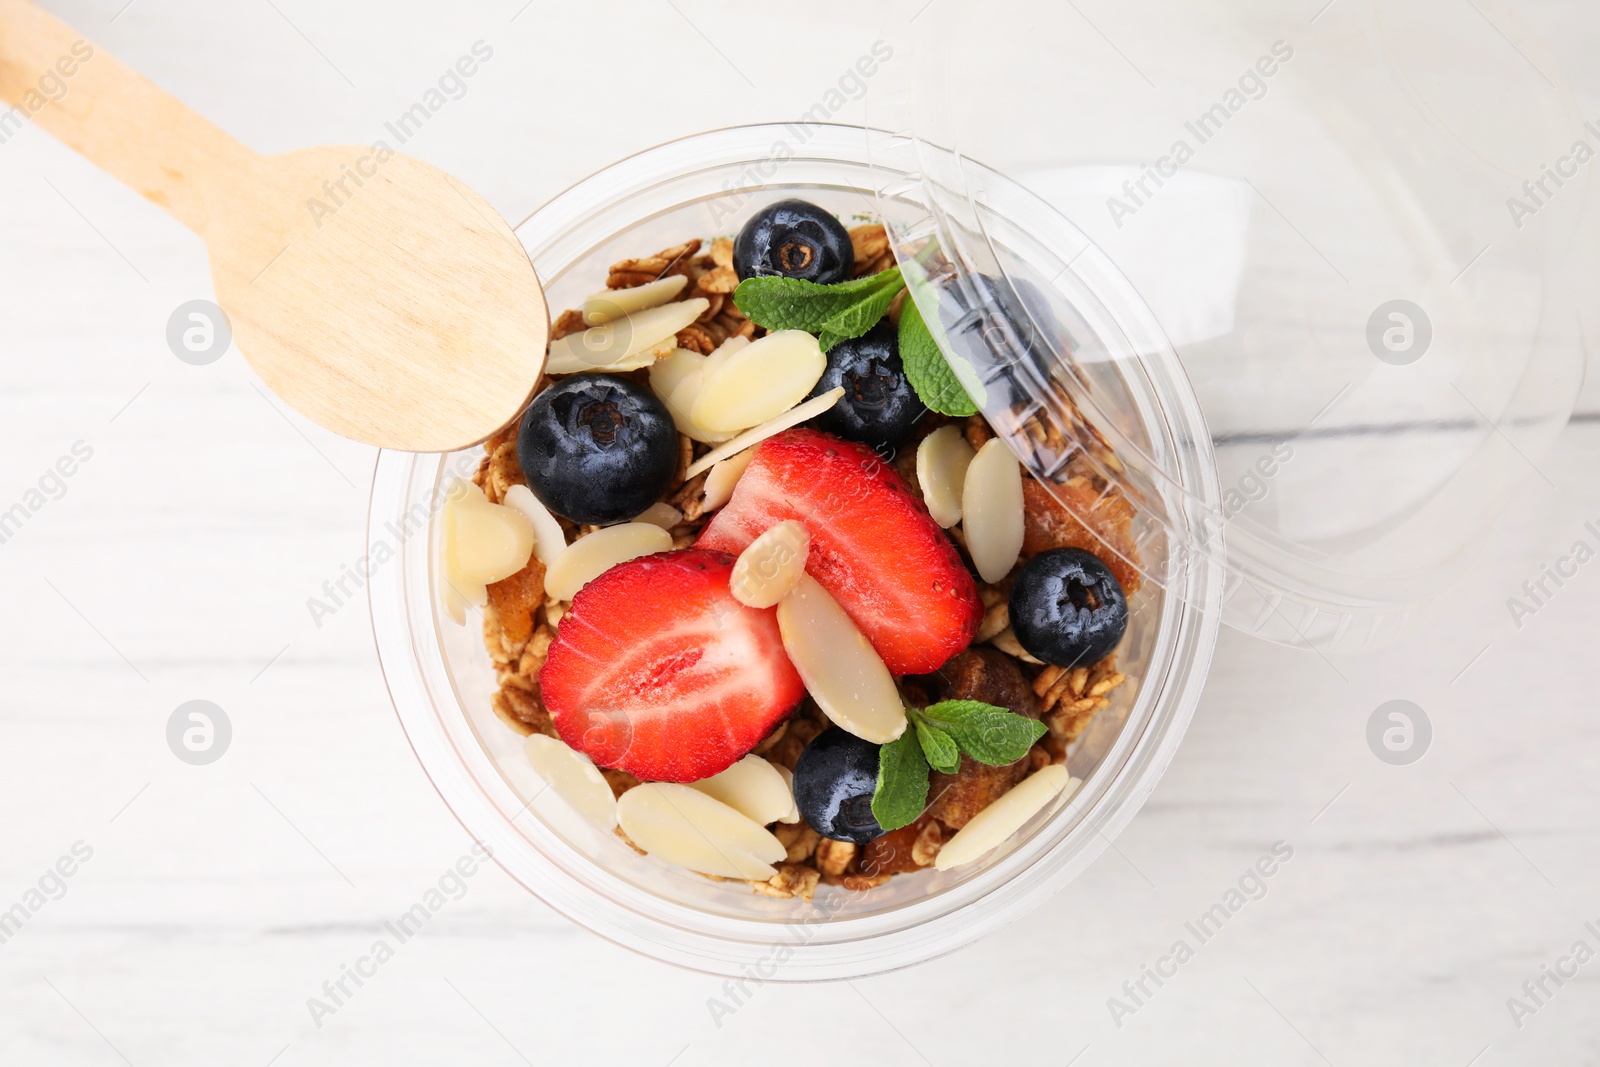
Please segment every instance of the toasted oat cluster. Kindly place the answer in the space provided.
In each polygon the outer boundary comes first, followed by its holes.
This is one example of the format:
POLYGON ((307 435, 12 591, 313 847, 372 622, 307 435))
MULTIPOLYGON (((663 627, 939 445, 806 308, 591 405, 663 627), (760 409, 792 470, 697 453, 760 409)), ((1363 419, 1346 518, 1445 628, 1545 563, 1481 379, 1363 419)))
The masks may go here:
MULTIPOLYGON (((931 769, 922 813, 899 827, 862 841, 825 836, 792 812, 764 824, 777 844, 742 844, 765 878, 684 862, 707 876, 747 881, 757 894, 810 900, 819 883, 862 891, 937 864, 942 847, 1031 774, 1065 762, 1069 748, 1124 681, 1112 652, 1080 665, 1053 666, 1027 651, 1041 642, 1011 619, 1015 588, 1031 561, 1060 558, 1065 550, 1102 554, 1122 593, 1139 588, 1129 503, 1086 462, 1073 461, 1050 491, 1026 473, 1022 474, 1020 547, 1008 546, 1001 566, 971 580, 971 627, 962 633, 953 656, 942 652, 934 659, 874 640, 909 707, 942 706, 942 702, 979 702, 1043 724, 1042 735, 1012 763, 983 762, 963 749, 952 766, 931 769), (1057 495, 1073 503, 1076 515, 1056 501, 1057 495)), ((572 686, 564 664, 546 671, 573 603, 550 592, 576 585, 569 559, 546 566, 536 543, 524 567, 484 586, 483 637, 498 678, 492 708, 511 730, 573 742, 574 733, 558 721, 563 706, 553 686, 572 686)), ((661 362, 680 350, 716 360, 736 358, 738 346, 770 335, 736 307, 735 242, 719 237, 706 246, 700 239, 612 265, 604 282, 610 291, 634 289, 679 276, 686 279, 668 303, 704 302, 704 308, 641 365, 615 374, 648 390, 661 362)), ((750 538, 714 525, 750 462, 751 449, 693 473, 694 466, 734 434, 682 432, 675 432, 676 463, 654 505, 634 523, 658 526, 660 534, 642 533, 643 542, 688 559, 712 547, 736 557, 750 538)), ((915 499, 905 505, 923 515, 950 506, 931 496, 951 490, 933 487, 924 441, 941 430, 964 439, 963 456, 979 452, 995 435, 983 416, 952 417, 923 409, 911 433, 893 452, 881 448, 878 479, 915 499)), ((772 765, 791 784, 803 752, 834 723, 850 725, 836 709, 826 709, 826 686, 807 674, 803 655, 792 651, 807 691, 745 750, 772 765)), ((517 426, 489 440, 473 481, 488 504, 527 508, 529 480, 519 462, 517 426)), ((866 224, 849 229, 848 277, 870 279, 894 268, 894 257, 882 225, 866 224)), ((590 722, 582 745, 618 801, 654 777, 632 773, 603 744, 589 744, 598 732, 590 722)), ((974 525, 928 524, 963 570, 979 571, 967 538, 981 536, 974 525)), ((580 523, 539 507, 547 533, 556 525, 568 546, 604 528, 604 524, 580 523)), ((564 311, 555 321, 551 339, 557 342, 594 328, 596 315, 587 308, 564 311)), ((827 618, 826 592, 820 615, 786 607, 775 595, 760 605, 778 602, 772 636, 797 619, 827 618)), ((899 323, 904 291, 887 304, 886 330, 899 323)), ((658 852, 619 828, 614 831, 641 852, 658 852)), ((786 685, 785 677, 757 679, 767 689, 786 685)), ((810 581, 791 566, 783 582, 810 581)), ((664 781, 693 783, 691 774, 675 774, 664 781)), ((541 383, 540 393, 562 379, 555 375, 541 383)), ((810 587, 799 585, 788 596, 801 597, 810 587)), ((785 647, 798 647, 786 630, 785 647)))

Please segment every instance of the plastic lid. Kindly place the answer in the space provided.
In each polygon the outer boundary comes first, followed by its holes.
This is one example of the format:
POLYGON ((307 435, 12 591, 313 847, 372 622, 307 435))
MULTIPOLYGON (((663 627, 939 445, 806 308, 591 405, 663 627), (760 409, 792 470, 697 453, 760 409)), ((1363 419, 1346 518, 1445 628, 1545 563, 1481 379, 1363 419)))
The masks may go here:
POLYGON ((1584 375, 1583 319, 1597 282, 1591 201, 1600 121, 1586 126, 1555 62, 1533 32, 1502 7, 1442 0, 1338 1, 1294 15, 1282 5, 1176 5, 1139 0, 1094 8, 997 0, 980 6, 937 2, 907 16, 887 37, 893 51, 868 82, 880 207, 923 317, 942 326, 944 351, 984 412, 1061 502, 1094 527, 1082 486, 1115 485, 1132 504, 1140 565, 1148 580, 1183 596, 1198 568, 1223 575, 1225 621, 1278 641, 1343 649, 1388 640, 1464 569, 1514 488, 1544 478, 1538 461, 1569 417, 1584 375))

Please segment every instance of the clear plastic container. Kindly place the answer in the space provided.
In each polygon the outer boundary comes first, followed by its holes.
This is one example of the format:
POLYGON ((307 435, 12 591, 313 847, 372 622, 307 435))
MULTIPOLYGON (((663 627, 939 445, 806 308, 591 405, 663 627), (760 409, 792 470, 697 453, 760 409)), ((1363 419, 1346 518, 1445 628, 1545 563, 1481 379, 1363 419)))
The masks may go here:
POLYGON ((1226 623, 1272 640, 1330 651, 1390 643, 1416 628, 1443 589, 1462 579, 1514 489, 1544 479, 1538 460, 1565 424, 1579 393, 1600 293, 1594 195, 1600 124, 1586 120, 1551 51, 1512 6, 1421 0, 1123 2, 1098 8, 993 0, 983 4, 912 5, 886 32, 895 54, 874 73, 867 99, 882 207, 909 275, 923 258, 939 265, 913 292, 926 317, 956 318, 983 285, 1041 344, 1031 369, 1000 332, 972 330, 963 351, 947 352, 1021 402, 1060 442, 1022 455, 1044 481, 1053 459, 1108 439, 1120 465, 1113 478, 1138 509, 1147 551, 1146 576, 1182 596, 1191 566, 1224 569, 1226 623), (1113 383, 1178 363, 1204 409, 1223 491, 1222 508, 1186 493, 1172 454, 1146 448, 1141 423, 1113 383), (1155 321, 1151 334, 1123 334, 1103 321, 1111 318, 1155 321), (1123 315, 1125 292, 1103 278, 1124 277, 1144 313, 1123 315), (1078 412, 1067 411, 1054 385, 1063 383, 1078 412))
MULTIPOLYGON (((1196 706, 1218 631, 1223 567, 1207 555, 1176 569, 1165 562, 1205 536, 1205 522, 1223 507, 1215 457, 1196 394, 1156 321, 1111 262, 1082 246, 1053 247, 1034 236, 1059 231, 1050 206, 991 173, 992 188, 1010 194, 994 220, 996 244, 1013 270, 1048 279, 1061 257, 1077 257, 1055 304, 1076 309, 1070 327, 1077 344, 1140 356, 1101 362, 1079 385, 1107 417, 1106 437, 1158 463, 1164 477, 1138 486, 1147 506, 1137 538, 1146 568, 1163 576, 1132 597, 1130 628, 1117 657, 1128 680, 1069 753, 1068 767, 1085 785, 1040 813, 1011 840, 977 863, 953 871, 906 874, 865 892, 820 885, 813 901, 760 897, 745 884, 714 881, 637 854, 616 837, 594 830, 544 788, 525 760, 521 739, 490 710, 495 674, 476 625, 454 625, 434 592, 435 527, 447 479, 469 476, 483 453, 478 448, 445 456, 383 453, 377 466, 369 523, 369 539, 398 547, 398 557, 376 572, 369 586, 375 634, 394 705, 419 760, 451 810, 510 874, 551 906, 610 940, 663 960, 708 972, 782 980, 849 978, 893 969, 946 953, 1022 916, 1089 864, 1134 815, 1171 759, 1196 706)), ((757 209, 784 196, 803 196, 847 218, 917 207, 884 191, 912 179, 869 157, 873 139, 860 127, 746 126, 689 137, 621 161, 559 195, 517 229, 544 283, 551 308, 572 307, 599 285, 610 263, 698 237, 732 233, 757 209)))

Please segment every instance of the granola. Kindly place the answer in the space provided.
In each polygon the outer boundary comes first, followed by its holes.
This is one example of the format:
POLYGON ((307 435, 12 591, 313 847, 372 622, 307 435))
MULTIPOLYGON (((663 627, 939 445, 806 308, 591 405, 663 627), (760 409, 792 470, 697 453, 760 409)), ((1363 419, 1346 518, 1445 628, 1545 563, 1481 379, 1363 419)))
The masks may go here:
MULTIPOLYGON (((809 901, 821 884, 859 893, 883 885, 891 878, 932 868, 945 844, 977 814, 1028 776, 1066 760, 1070 747, 1126 678, 1117 670, 1114 654, 1088 665, 1066 668, 1044 664, 1021 645, 1010 618, 1010 594, 1024 563, 1043 552, 1071 548, 1101 553, 1129 594, 1140 586, 1130 505, 1082 456, 1050 486, 1023 475, 1023 546, 1014 569, 1000 580, 975 585, 982 612, 970 644, 931 675, 908 674, 901 683, 908 700, 925 704, 934 699, 980 701, 1044 723, 1048 730, 1020 760, 998 767, 962 755, 956 772, 932 774, 926 809, 915 821, 863 843, 828 838, 802 820, 767 823, 777 848, 770 877, 744 879, 756 895, 809 901)), ((571 604, 548 595, 545 565, 532 557, 522 569, 488 585, 482 635, 499 683, 490 701, 496 715, 517 733, 559 736, 541 689, 541 674, 571 604)), ((739 283, 733 240, 720 236, 707 243, 698 239, 613 264, 604 278, 607 289, 621 291, 680 274, 688 281, 669 301, 705 300, 705 309, 670 339, 675 348, 708 357, 733 338, 760 339, 767 332, 738 309, 732 296, 739 283)), ((674 550, 693 546, 717 512, 707 506, 706 471, 686 478, 690 465, 715 447, 678 431, 676 469, 659 500, 674 550)), ((809 696, 749 751, 789 773, 808 746, 831 725, 827 716, 809 696)), ((917 444, 936 429, 954 424, 975 451, 994 438, 994 430, 981 415, 960 420, 929 411, 897 453, 886 454, 911 494, 922 500, 916 473, 917 444)), ((503 504, 511 487, 529 484, 519 464, 514 426, 484 443, 485 456, 472 479, 490 504, 503 504)), ((884 226, 872 222, 850 228, 849 277, 869 277, 894 266, 894 253, 884 226)), ((565 310, 554 320, 553 341, 588 329, 581 310, 565 310)), ((618 799, 641 784, 639 778, 619 768, 600 770, 618 799)), ((568 541, 597 528, 556 517, 568 541)), ((969 567, 964 528, 945 531, 969 567)), ((650 388, 651 372, 642 368, 617 375, 650 388)), ((888 319, 898 323, 903 291, 891 302, 888 319)), ((1056 447, 1061 442, 1036 436, 1034 447, 1056 447)), ((638 850, 619 827, 617 836, 638 850)))

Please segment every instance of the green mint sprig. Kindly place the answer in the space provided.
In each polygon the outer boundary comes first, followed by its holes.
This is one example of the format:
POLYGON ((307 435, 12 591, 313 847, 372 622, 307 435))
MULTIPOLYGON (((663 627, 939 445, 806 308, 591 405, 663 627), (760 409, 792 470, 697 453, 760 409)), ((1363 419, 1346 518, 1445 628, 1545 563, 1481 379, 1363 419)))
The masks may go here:
POLYGON ((779 276, 757 276, 742 281, 734 292, 734 303, 739 310, 758 325, 770 330, 802 330, 819 335, 825 352, 840 340, 861 336, 881 320, 895 297, 905 286, 898 267, 877 274, 832 285, 825 285, 779 276))
POLYGON ((1022 759, 1048 728, 1041 722, 985 702, 949 699, 922 709, 907 708, 908 727, 901 737, 880 749, 877 783, 871 805, 874 816, 885 831, 895 830, 914 822, 924 811, 929 787, 930 767, 945 773, 956 773, 962 753, 981 763, 999 767, 1022 759))
MULTIPOLYGON (((830 285, 779 276, 759 276, 742 280, 733 294, 735 306, 752 321, 768 330, 803 330, 817 335, 824 353, 843 340, 861 336, 882 320, 895 298, 907 287, 899 267, 876 274, 830 285)), ((903 301, 898 332, 900 355, 911 385, 927 408, 948 416, 967 417, 978 410, 962 380, 952 368, 914 300, 903 301)))
POLYGON ((915 300, 909 298, 902 303, 898 336, 901 359, 910 383, 924 404, 932 410, 948 416, 965 417, 975 414, 978 409, 942 352, 923 317, 915 300))

